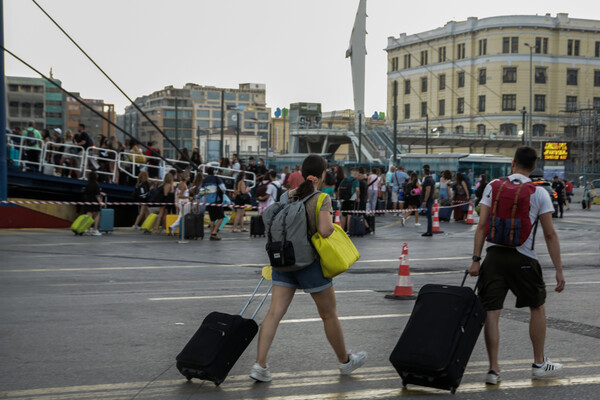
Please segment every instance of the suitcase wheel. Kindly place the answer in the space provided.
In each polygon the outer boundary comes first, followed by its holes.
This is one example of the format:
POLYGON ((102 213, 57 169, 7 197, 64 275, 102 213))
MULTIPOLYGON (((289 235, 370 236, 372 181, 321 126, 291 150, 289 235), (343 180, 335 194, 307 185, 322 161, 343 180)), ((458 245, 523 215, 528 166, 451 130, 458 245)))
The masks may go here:
POLYGON ((456 392, 456 388, 452 387, 450 389, 451 394, 454 395, 456 392))
POLYGON ((407 387, 407 383, 403 378, 402 382, 402 386, 405 390, 407 387))
POLYGON ((188 375, 186 375, 185 378, 186 378, 188 382, 192 380, 192 377, 188 375))

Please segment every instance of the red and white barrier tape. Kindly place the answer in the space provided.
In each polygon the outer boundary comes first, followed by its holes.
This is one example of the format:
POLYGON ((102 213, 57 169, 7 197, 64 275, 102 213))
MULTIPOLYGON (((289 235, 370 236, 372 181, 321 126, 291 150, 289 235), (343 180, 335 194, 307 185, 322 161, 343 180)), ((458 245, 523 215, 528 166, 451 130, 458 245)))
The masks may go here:
MULTIPOLYGON (((92 206, 96 205, 105 206, 137 206, 141 205, 154 206, 163 206, 174 205, 174 206, 186 204, 205 206, 222 207, 226 207, 240 209, 251 209, 255 210, 260 208, 256 206, 246 205, 243 206, 231 204, 196 202, 182 202, 178 203, 158 202, 154 203, 136 202, 104 202, 100 203, 94 202, 68 201, 54 201, 32 200, 7 200, 5 201, 0 201, 0 204, 9 204, 18 205, 22 204, 33 205, 88 205, 92 206)), ((337 210, 344 213, 361 214, 399 213, 402 213, 414 211, 420 211, 424 208, 420 208, 416 209, 376 210, 337 210)), ((469 204, 471 202, 464 202, 446 206, 438 206, 438 208, 452 208, 469 204)), ((261 206, 261 211, 264 210, 261 206)))
POLYGON ((23 204, 33 205, 31 204, 54 205, 89 205, 112 206, 133 206, 138 205, 157 206, 180 205, 187 204, 208 206, 238 208, 251 208, 256 209, 259 207, 248 205, 242 206, 238 205, 197 202, 185 202, 177 203, 159 202, 155 203, 135 202, 86 202, 64 201, 50 201, 28 200, 10 200, 6 201, 0 201, 0 204, 12 204, 16 205, 23 204))

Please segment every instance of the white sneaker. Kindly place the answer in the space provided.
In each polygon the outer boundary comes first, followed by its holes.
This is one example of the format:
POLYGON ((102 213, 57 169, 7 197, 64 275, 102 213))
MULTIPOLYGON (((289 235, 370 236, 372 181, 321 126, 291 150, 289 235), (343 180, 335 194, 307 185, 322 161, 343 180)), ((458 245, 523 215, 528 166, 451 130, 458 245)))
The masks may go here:
POLYGON ((362 366, 365 362, 367 358, 367 353, 363 351, 356 353, 348 353, 349 361, 345 363, 340 363, 339 369, 342 375, 348 375, 358 368, 362 366))
POLYGON ((141 229, 141 227, 137 225, 133 225, 132 228, 132 229, 139 230, 141 229))
POLYGON ((401 217, 401 225, 404 226, 405 226, 405 221, 406 223, 405 217, 401 217))
POLYGON ((90 234, 90 235, 95 236, 102 236, 102 233, 97 230, 93 230, 90 234))
POLYGON ((497 385, 501 380, 499 373, 495 371, 490 369, 487 374, 486 377, 485 383, 491 385, 497 385))
POLYGON ((421 226, 421 224, 419 223, 415 223, 414 226, 421 226))
POLYGON ((541 379, 554 376, 563 368, 562 364, 550 362, 546 356, 542 365, 538 367, 536 364, 532 364, 532 379, 541 379))
POLYGON ((272 378, 268 364, 265 368, 261 367, 258 363, 255 363, 252 368, 250 373, 250 377, 255 380, 261 382, 269 382, 273 379, 272 378))

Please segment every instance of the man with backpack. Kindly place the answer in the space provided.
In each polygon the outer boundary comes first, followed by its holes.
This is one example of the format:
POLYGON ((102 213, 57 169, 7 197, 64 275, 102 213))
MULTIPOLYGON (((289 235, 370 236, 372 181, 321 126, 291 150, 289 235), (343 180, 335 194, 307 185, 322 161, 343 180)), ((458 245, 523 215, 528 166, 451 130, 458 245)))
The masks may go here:
POLYGON ((350 176, 343 179, 340 184, 338 190, 338 197, 341 202, 341 206, 342 216, 341 220, 342 228, 347 232, 350 230, 350 216, 353 214, 349 212, 355 210, 355 204, 360 198, 360 183, 358 179, 358 168, 352 168, 350 171, 350 176))
POLYGON ((266 173, 263 181, 257 186, 256 193, 256 197, 259 202, 259 213, 261 214, 267 207, 278 201, 282 193, 283 195, 283 189, 280 184, 276 180, 276 172, 273 170, 271 170, 266 173))
POLYGON ((495 385, 500 381, 498 357, 499 337, 499 319, 505 297, 509 289, 516 295, 516 308, 529 307, 531 313, 529 331, 533 348, 534 362, 532 366, 532 378, 546 378, 561 370, 562 364, 550 362, 544 353, 546 322, 544 305, 546 297, 546 288, 541 268, 534 251, 534 242, 537 223, 541 223, 544 238, 552 261, 556 270, 556 284, 555 291, 562 292, 565 286, 560 250, 559 240, 552 221, 553 205, 548 192, 542 188, 533 185, 529 176, 536 168, 537 153, 532 147, 520 147, 516 151, 512 164, 512 175, 505 178, 497 179, 486 186, 480 205, 480 218, 475 235, 473 261, 469 271, 472 276, 480 276, 477 285, 479 296, 487 314, 484 332, 490 365, 489 371, 486 377, 486 383, 495 385), (480 267, 480 263, 483 246, 487 240, 486 256, 480 267))
MULTIPOLYGON (((28 128, 22 134, 25 146, 26 146, 25 154, 26 160, 30 163, 35 163, 39 163, 40 159, 41 149, 41 145, 43 138, 41 134, 38 130, 34 128, 34 123, 35 122, 31 121, 28 128)), ((37 169, 37 166, 34 164, 33 168, 37 169)))
POLYGON ((392 205, 394 210, 399 209, 399 210, 403 209, 404 205, 404 192, 403 190, 405 182, 409 179, 409 175, 405 171, 404 167, 400 164, 396 169, 391 179, 392 187, 392 205))

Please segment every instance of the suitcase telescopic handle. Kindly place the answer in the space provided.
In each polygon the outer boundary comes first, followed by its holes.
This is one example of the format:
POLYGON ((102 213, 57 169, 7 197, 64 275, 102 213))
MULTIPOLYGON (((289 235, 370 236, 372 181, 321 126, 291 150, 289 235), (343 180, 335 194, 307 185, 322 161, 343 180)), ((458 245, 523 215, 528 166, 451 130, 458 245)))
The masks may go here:
MULTIPOLYGON (((239 314, 241 316, 242 316, 254 298, 258 290, 262 284, 265 279, 266 278, 262 277, 248 300, 239 314)), ((270 292, 272 288, 272 284, 267 291, 263 296, 258 306, 254 312, 251 317, 253 319, 256 315, 264 303, 270 292)))
MULTIPOLYGON (((462 288, 465 284, 466 280, 469 275, 469 269, 465 270, 463 278, 461 285, 462 288)), ((475 282, 474 290, 477 291, 478 281, 479 283, 479 278, 481 273, 481 269, 480 268, 480 273, 477 277, 476 284, 475 282)))

